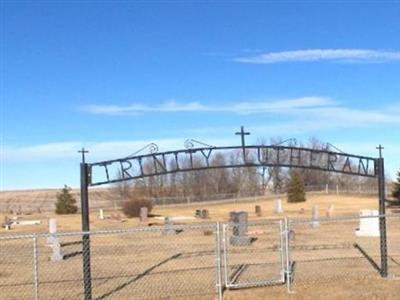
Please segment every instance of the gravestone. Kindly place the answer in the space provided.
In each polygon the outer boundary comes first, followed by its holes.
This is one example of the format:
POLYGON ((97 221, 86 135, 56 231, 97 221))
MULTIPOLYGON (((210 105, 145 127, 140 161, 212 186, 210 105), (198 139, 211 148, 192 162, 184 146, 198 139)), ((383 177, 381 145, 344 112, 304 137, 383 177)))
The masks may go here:
POLYGON ((253 239, 249 236, 247 235, 248 227, 248 213, 243 211, 239 211, 241 212, 230 212, 230 216, 232 224, 232 235, 230 239, 230 244, 234 246, 243 246, 251 244, 251 243, 253 239))
POLYGON ((207 219, 209 218, 209 210, 207 209, 196 209, 195 216, 196 218, 207 219))
POLYGON ((40 225, 41 223, 41 221, 39 220, 15 220, 17 221, 13 221, 12 220, 11 225, 40 225))
POLYGON ((6 231, 7 230, 11 230, 11 223, 10 219, 6 216, 4 217, 4 221, 3 225, 6 231))
POLYGON ((104 213, 103 209, 100 209, 99 212, 99 217, 97 217, 101 220, 104 220, 105 218, 104 217, 104 213))
POLYGON ((334 216, 334 205, 332 204, 330 204, 326 213, 326 215, 329 219, 330 218, 334 216))
POLYGON ((200 209, 196 209, 195 213, 195 217, 197 218, 201 218, 202 214, 202 210, 200 209))
POLYGON ((176 228, 175 230, 174 225, 172 221, 169 217, 165 217, 164 222, 164 228, 162 234, 165 235, 176 235, 177 233, 176 228))
POLYGON ((262 210, 260 205, 256 205, 255 208, 255 212, 257 217, 261 217, 262 215, 262 210))
POLYGON ((54 218, 50 218, 49 221, 49 236, 47 239, 47 243, 50 247, 52 250, 52 254, 50 258, 54 262, 63 260, 63 256, 61 252, 61 245, 59 240, 57 236, 57 220, 54 218))
POLYGON ((318 227, 320 225, 319 220, 319 215, 318 206, 313 206, 312 211, 312 227, 318 227))
POLYGON ((365 209, 367 210, 361 210, 359 216, 360 214, 360 225, 358 230, 354 233, 358 236, 365 237, 378 237, 380 236, 379 225, 379 212, 376 210, 369 210, 365 209))
POLYGON ((140 223, 146 223, 147 225, 148 221, 148 208, 146 207, 141 207, 140 210, 140 223))
POLYGON ((201 215, 202 219, 208 219, 209 217, 209 210, 207 209, 203 209, 201 215))
POLYGON ((288 237, 289 237, 289 241, 295 241, 295 231, 293 230, 289 230, 288 237))
POLYGON ((282 200, 279 198, 274 200, 274 212, 277 214, 281 214, 283 213, 282 200))
POLYGON ((50 218, 48 223, 49 225, 49 232, 51 235, 55 235, 57 232, 57 220, 54 218, 50 218))

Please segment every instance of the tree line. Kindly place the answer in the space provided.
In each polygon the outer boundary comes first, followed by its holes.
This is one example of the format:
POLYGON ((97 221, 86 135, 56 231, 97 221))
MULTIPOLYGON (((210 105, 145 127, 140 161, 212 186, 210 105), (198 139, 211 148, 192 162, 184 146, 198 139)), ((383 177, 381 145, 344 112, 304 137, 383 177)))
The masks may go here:
MULTIPOLYGON (((181 172, 145 178, 131 182, 118 182, 113 188, 123 202, 132 193, 154 199, 169 197, 189 198, 195 201, 201 201, 217 195, 227 195, 227 197, 236 197, 256 195, 262 195, 269 192, 274 193, 283 193, 287 192, 289 180, 293 172, 300 176, 306 187, 316 187, 322 190, 326 185, 337 186, 342 190, 370 189, 377 187, 377 180, 373 178, 368 178, 308 169, 290 169, 277 166, 267 167, 226 168, 220 169, 211 169, 189 172, 181 172)), ((234 151, 225 153, 218 153, 212 159, 211 165, 222 165, 238 163, 242 159, 243 151, 234 151)), ((336 151, 331 145, 316 138, 311 138, 304 143, 293 140, 286 144, 290 146, 309 148, 316 150, 327 150, 336 151)), ((284 140, 279 137, 268 140, 260 138, 257 144, 264 145, 280 145, 284 140)), ((155 165, 146 161, 143 165, 144 171, 151 172, 155 165)), ((202 162, 195 158, 192 165, 200 167, 202 162)), ((181 163, 188 165, 193 162, 186 160, 181 163)), ((122 173, 117 175, 122 178, 122 173)))

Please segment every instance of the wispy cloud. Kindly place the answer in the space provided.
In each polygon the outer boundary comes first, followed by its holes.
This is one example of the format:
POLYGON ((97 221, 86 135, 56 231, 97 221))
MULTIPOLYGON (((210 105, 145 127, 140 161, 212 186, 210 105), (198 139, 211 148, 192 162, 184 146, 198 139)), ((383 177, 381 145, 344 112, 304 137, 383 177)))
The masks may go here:
POLYGON ((267 101, 247 102, 240 102, 216 105, 210 105, 197 102, 180 103, 173 100, 161 104, 155 105, 134 104, 125 106, 111 105, 89 105, 81 107, 81 110, 92 114, 115 115, 132 115, 151 112, 162 112, 166 113, 179 112, 213 112, 226 113, 247 114, 273 112, 279 112, 289 110, 321 107, 326 106, 332 106, 336 104, 331 99, 324 97, 303 97, 299 98, 267 101))
POLYGON ((323 127, 325 123, 328 128, 347 127, 368 127, 383 124, 400 124, 400 119, 398 116, 398 106, 392 106, 382 110, 350 108, 339 103, 327 97, 300 97, 300 98, 276 100, 272 101, 244 102, 235 102, 227 104, 210 105, 198 102, 180 103, 173 101, 154 105, 134 104, 126 106, 106 105, 96 105, 86 106, 82 108, 85 112, 93 114, 112 115, 133 115, 158 112, 167 113, 177 113, 184 112, 199 113, 203 112, 214 113, 226 113, 246 115, 255 114, 275 114, 281 117, 288 116, 297 122, 302 123, 308 123, 312 120, 314 124, 318 123, 323 127))
POLYGON ((235 59, 236 62, 256 64, 270 64, 286 62, 305 62, 328 61, 348 63, 381 63, 391 61, 400 61, 400 51, 388 51, 365 49, 306 49, 302 50, 286 51, 265 53, 251 56, 241 57, 235 59))
POLYGON ((210 108, 198 102, 180 103, 172 100, 159 105, 155 105, 153 106, 141 104, 134 104, 125 106, 111 105, 89 105, 81 107, 82 110, 90 113, 97 114, 117 115, 132 114, 138 114, 148 112, 177 112, 200 111, 210 111, 210 108))

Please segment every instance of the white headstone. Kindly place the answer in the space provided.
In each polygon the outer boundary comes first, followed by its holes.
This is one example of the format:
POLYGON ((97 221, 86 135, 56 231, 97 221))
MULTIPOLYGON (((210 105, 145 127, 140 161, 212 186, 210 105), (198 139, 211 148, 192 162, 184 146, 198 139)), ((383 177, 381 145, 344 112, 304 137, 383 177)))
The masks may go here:
POLYGON ((50 246, 52 250, 51 261, 59 261, 63 260, 63 256, 61 253, 61 246, 58 239, 59 238, 53 237, 48 238, 53 240, 52 241, 50 245, 50 246))
POLYGON ((4 218, 4 223, 3 223, 5 230, 11 230, 11 224, 10 220, 6 215, 4 218))
POLYGON ((103 209, 100 209, 99 212, 99 218, 100 220, 104 220, 104 213, 103 209))
POLYGON ((376 210, 369 210, 365 209, 367 210, 361 210, 360 213, 360 225, 358 230, 354 233, 358 236, 369 237, 377 237, 380 235, 379 228, 379 212, 376 210))
POLYGON ((19 220, 17 221, 13 221, 11 225, 37 225, 41 224, 41 221, 39 220, 19 220))
POLYGON ((312 213, 312 227, 318 227, 320 225, 319 220, 319 215, 318 206, 313 206, 312 213))
POLYGON ((174 225, 172 221, 169 217, 165 217, 164 220, 164 229, 162 233, 164 235, 176 235, 177 233, 176 228, 175 230, 174 225))
POLYGON ((57 232, 57 220, 54 218, 50 218, 49 221, 49 233, 52 234, 56 234, 57 232))
POLYGON ((282 200, 279 198, 274 200, 274 212, 277 214, 281 214, 283 213, 282 200))
POLYGON ((57 236, 57 220, 54 218, 50 218, 49 221, 49 236, 47 239, 47 244, 49 245, 52 250, 51 261, 59 261, 63 260, 63 256, 61 253, 61 246, 59 240, 57 236))

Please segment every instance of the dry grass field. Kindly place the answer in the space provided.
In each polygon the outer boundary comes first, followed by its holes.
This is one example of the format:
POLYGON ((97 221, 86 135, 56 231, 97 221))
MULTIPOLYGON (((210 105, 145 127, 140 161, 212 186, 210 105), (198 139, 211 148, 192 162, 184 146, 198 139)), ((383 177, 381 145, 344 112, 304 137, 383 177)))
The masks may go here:
MULTIPOLYGON (((54 211, 54 207, 57 195, 60 191, 60 189, 35 189, 33 190, 24 190, 4 191, 0 191, 0 211, 7 212, 20 210, 24 213, 35 213, 39 211, 44 212, 49 212, 54 211)), ((113 207, 115 198, 113 194, 112 190, 103 188, 92 188, 89 193, 90 193, 91 204, 93 208, 113 207)), ((72 189, 71 193, 77 200, 77 204, 79 207, 79 189, 72 189)))
MULTIPOLYGON (((378 201, 376 197, 366 196, 328 195, 319 193, 307 194, 307 200, 305 203, 289 204, 282 194, 284 214, 278 215, 273 213, 273 198, 269 197, 258 197, 241 199, 241 201, 209 202, 195 203, 188 205, 184 204, 161 206, 156 206, 151 213, 154 217, 149 218, 150 223, 159 224, 163 223, 160 217, 165 217, 165 216, 181 218, 176 222, 182 224, 186 223, 218 221, 222 222, 228 220, 230 211, 245 211, 249 212, 249 220, 283 218, 281 217, 296 218, 311 218, 312 206, 318 206, 320 217, 324 217, 331 203, 334 207, 334 216, 356 216, 361 209, 378 209, 378 201), (194 219, 195 209, 209 208, 210 219, 206 220, 194 219), (261 205, 263 213, 262 217, 257 217, 255 213, 255 205, 261 205)), ((21 219, 26 220, 40 220, 42 225, 32 226, 15 226, 11 232, 2 231, 2 233, 22 233, 39 232, 44 233, 48 231, 47 219, 54 217, 57 218, 59 231, 79 231, 81 227, 81 218, 79 214, 75 215, 57 215, 53 212, 33 212, 26 215, 21 215, 21 219)), ((97 219, 99 214, 98 209, 91 209, 91 230, 118 228, 130 228, 133 226, 139 226, 139 220, 135 218, 131 219, 124 218, 122 213, 111 209, 105 210, 105 214, 108 218, 104 220, 97 219), (118 218, 111 218, 113 216, 120 215, 122 220, 118 220, 118 218)), ((0 220, 3 220, 6 213, 0 213, 0 220)))
MULTIPOLYGON (((280 278, 281 266, 279 224, 276 220, 283 217, 294 219, 310 219, 313 205, 318 206, 322 218, 329 206, 333 203, 335 216, 356 216, 360 209, 377 209, 377 199, 373 197, 356 197, 339 195, 309 194, 306 203, 290 204, 283 201, 284 214, 280 215, 273 214, 273 199, 261 198, 245 199, 228 203, 208 203, 155 207, 149 222, 154 225, 164 223, 160 217, 170 216, 180 219, 174 223, 185 225, 183 231, 176 235, 164 235, 162 226, 142 226, 137 219, 111 218, 99 221, 96 210, 91 213, 91 230, 124 228, 132 232, 101 234, 91 236, 92 277, 93 299, 215 299, 215 236, 208 233, 214 230, 214 221, 226 222, 231 210, 248 210, 250 222, 249 233, 256 241, 247 246, 237 247, 230 246, 226 260, 228 280, 237 285, 280 278), (195 209, 209 208, 210 220, 193 219, 195 209), (257 217, 254 211, 254 205, 262 205, 263 217, 257 217)), ((355 236, 354 231, 358 226, 358 219, 322 223, 314 229, 309 223, 292 223, 295 237, 291 244, 292 258, 295 263, 293 294, 288 294, 284 285, 224 291, 224 299, 399 299, 400 281, 392 278, 394 274, 400 277, 400 220, 399 217, 388 220, 389 262, 390 279, 382 279, 373 264, 379 265, 379 238, 364 238, 355 236), (360 249, 367 253, 367 258, 360 249)), ((34 299, 33 275, 32 238, 15 240, 0 240, 0 299, 34 299)), ((60 262, 50 262, 51 251, 44 237, 38 239, 38 258, 41 299, 81 299, 83 294, 82 283, 82 256, 78 253, 60 262)), ((57 217, 59 232, 72 232, 80 230, 80 215, 56 216, 52 213, 21 215, 24 220, 40 219, 43 223, 33 226, 16 226, 10 231, 1 230, 1 236, 14 234, 47 232, 47 218, 57 217)), ((81 250, 80 243, 65 246, 62 250, 72 254, 81 250)), ((80 241, 80 235, 60 237, 62 243, 80 241)), ((119 213, 109 210, 104 215, 109 216, 119 213)), ((228 229, 227 238, 231 235, 228 229)))

